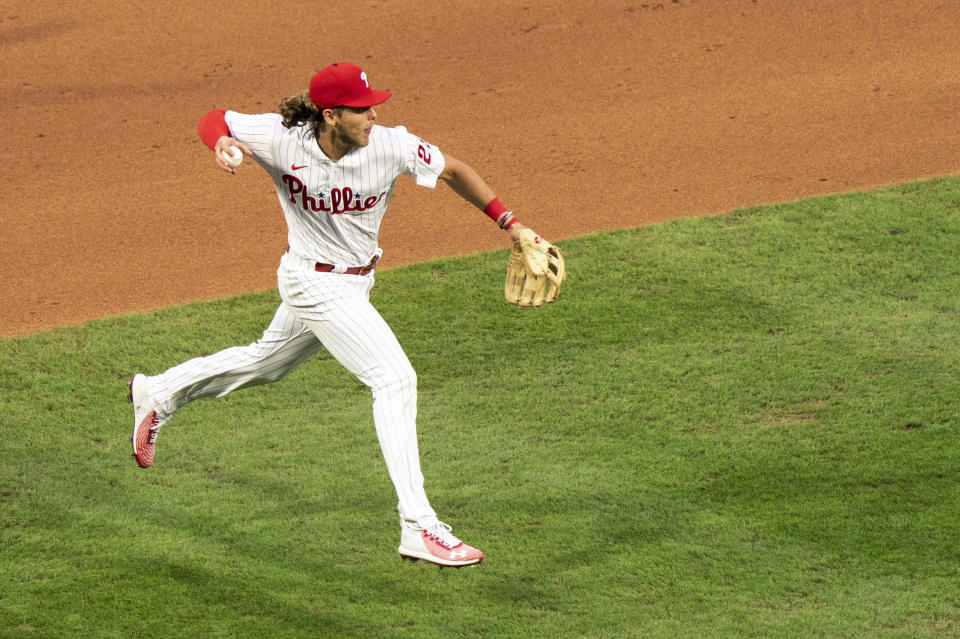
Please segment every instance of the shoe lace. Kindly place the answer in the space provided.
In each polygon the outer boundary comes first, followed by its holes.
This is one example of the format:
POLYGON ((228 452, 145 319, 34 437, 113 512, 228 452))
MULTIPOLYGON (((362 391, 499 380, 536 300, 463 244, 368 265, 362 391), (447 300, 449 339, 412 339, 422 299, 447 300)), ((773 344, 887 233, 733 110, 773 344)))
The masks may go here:
POLYGON ((152 438, 156 438, 156 434, 169 418, 168 416, 161 418, 159 414, 154 410, 153 415, 152 425, 150 426, 150 430, 152 433, 152 438))
POLYGON ((438 542, 449 549, 456 547, 462 543, 458 538, 451 533, 452 527, 443 522, 438 522, 426 529, 427 534, 438 542))
POLYGON ((157 416, 154 411, 151 415, 151 421, 152 423, 149 428, 150 434, 149 433, 148 443, 152 444, 155 442, 160 425, 161 425, 157 416))

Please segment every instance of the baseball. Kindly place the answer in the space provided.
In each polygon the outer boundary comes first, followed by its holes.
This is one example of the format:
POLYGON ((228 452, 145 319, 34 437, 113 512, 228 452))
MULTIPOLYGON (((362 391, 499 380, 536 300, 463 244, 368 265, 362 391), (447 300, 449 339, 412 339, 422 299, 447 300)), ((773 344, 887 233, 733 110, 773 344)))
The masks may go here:
POLYGON ((243 162, 243 153, 237 146, 230 146, 223 154, 224 159, 230 168, 236 168, 243 162))

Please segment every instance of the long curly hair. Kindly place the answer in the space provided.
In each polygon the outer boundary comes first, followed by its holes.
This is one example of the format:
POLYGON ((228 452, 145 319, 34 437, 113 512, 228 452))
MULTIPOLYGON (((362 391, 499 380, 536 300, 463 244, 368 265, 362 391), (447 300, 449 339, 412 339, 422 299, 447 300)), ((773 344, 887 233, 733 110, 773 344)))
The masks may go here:
POLYGON ((284 98, 279 106, 279 112, 282 117, 282 123, 284 127, 289 128, 302 125, 309 125, 315 132, 324 130, 326 126, 321 110, 310 100, 308 90, 298 94, 284 98))

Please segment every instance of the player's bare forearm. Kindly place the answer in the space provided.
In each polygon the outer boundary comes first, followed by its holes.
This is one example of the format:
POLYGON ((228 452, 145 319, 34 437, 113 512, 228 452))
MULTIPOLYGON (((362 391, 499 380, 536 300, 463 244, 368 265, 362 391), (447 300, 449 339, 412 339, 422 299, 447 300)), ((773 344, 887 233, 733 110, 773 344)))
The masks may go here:
MULTIPOLYGON (((481 210, 497 196, 493 190, 473 168, 449 155, 445 155, 445 167, 443 173, 438 177, 445 182, 461 197, 481 210)), ((515 221, 508 230, 511 241, 517 242, 519 231, 526 227, 515 221)))
POLYGON ((453 157, 446 154, 444 172, 438 177, 447 183, 458 195, 481 210, 496 196, 493 191, 474 169, 453 157))

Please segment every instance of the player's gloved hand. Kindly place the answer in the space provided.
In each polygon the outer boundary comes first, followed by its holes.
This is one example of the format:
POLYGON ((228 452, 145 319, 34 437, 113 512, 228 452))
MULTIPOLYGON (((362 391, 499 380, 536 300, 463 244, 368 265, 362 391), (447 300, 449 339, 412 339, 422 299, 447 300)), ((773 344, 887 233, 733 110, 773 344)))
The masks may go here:
POLYGON ((224 155, 229 153, 228 149, 232 146, 240 149, 246 156, 252 156, 251 150, 244 144, 229 136, 221 136, 217 141, 214 150, 216 165, 221 169, 232 174, 236 174, 236 168, 229 166, 224 155))
POLYGON ((515 233, 511 233, 515 240, 508 261, 505 285, 505 297, 508 302, 521 306, 536 306, 555 301, 559 293, 560 285, 566 279, 565 263, 559 248, 551 244, 528 228, 522 228, 515 233))

